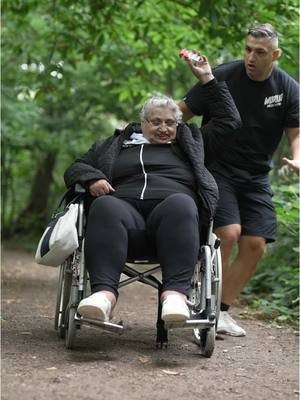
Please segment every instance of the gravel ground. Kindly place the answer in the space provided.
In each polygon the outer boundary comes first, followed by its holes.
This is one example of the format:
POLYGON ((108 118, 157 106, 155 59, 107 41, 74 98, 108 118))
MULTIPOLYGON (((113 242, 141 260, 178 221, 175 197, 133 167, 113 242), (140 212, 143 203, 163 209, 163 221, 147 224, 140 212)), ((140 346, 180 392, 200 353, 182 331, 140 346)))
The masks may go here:
MULTIPOLYGON (((116 321, 123 319, 126 329, 121 336, 97 328, 83 327, 76 338, 76 349, 71 351, 65 349, 63 340, 59 339, 53 328, 58 269, 39 266, 34 263, 32 255, 11 247, 3 249, 2 278, 2 400, 10 400, 79 399, 87 400, 120 398, 124 400, 147 399, 165 400, 198 399, 213 400, 258 399, 262 400, 297 399, 299 395, 298 334, 291 329, 280 329, 258 320, 243 319, 239 322, 247 331, 247 336, 243 338, 224 337, 217 341, 213 356, 209 359, 201 357, 198 349, 192 340, 192 332, 184 330, 174 330, 169 333, 169 348, 161 350, 155 348, 156 292, 150 287, 137 283, 121 290, 119 301, 114 313, 116 321)), ((242 309, 234 307, 232 315, 238 319, 243 316, 242 309)))

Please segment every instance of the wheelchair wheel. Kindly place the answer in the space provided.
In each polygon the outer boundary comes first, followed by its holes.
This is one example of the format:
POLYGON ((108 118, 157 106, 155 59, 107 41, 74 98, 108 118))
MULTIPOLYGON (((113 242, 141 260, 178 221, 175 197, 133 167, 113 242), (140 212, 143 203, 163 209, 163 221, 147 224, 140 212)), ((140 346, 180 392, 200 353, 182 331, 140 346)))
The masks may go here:
MULTIPOLYGON (((202 288, 205 287, 205 275, 203 269, 200 262, 198 262, 195 268, 194 275, 192 283, 192 289, 189 298, 193 303, 197 305, 198 312, 202 311, 205 306, 205 294, 202 288)), ((204 331, 198 328, 194 328, 193 331, 194 340, 197 345, 201 348, 202 347, 201 342, 201 336, 204 338, 202 331, 204 331)), ((205 340, 203 339, 202 342, 205 340)), ((193 311, 192 314, 193 316, 193 311)))
POLYGON ((57 297, 56 303, 55 318, 54 322, 55 328, 58 332, 58 336, 63 339, 65 336, 65 315, 67 306, 69 301, 71 288, 72 278, 72 274, 70 268, 71 260, 70 256, 60 267, 60 268, 57 297))
POLYGON ((77 326, 75 319, 76 309, 76 308, 72 306, 70 307, 69 307, 66 313, 65 324, 66 329, 65 332, 65 345, 67 349, 73 349, 76 336, 77 326))
POLYGON ((198 331, 198 346, 199 344, 201 354, 205 357, 210 358, 212 355, 214 350, 215 344, 216 330, 214 325, 213 327, 205 329, 199 330, 198 331))
POLYGON ((201 262, 196 265, 192 287, 192 299, 195 304, 199 304, 199 311, 205 310, 205 271, 208 267, 211 271, 211 312, 216 315, 215 325, 209 328, 201 329, 197 328, 193 330, 194 339, 197 345, 199 346, 201 354, 206 357, 211 357, 214 351, 216 331, 216 326, 219 315, 221 296, 221 261, 220 248, 216 249, 213 259, 211 257, 211 251, 209 247, 205 245, 204 250, 204 256, 201 262))
POLYGON ((77 331, 80 327, 80 323, 75 320, 76 311, 82 294, 81 293, 78 288, 77 282, 74 284, 72 284, 70 294, 68 306, 65 315, 65 345, 67 349, 73 349, 77 331))
POLYGON ((221 252, 219 247, 217 250, 216 248, 216 253, 212 263, 212 305, 215 311, 216 319, 216 330, 217 332, 217 327, 220 311, 221 300, 222 292, 222 269, 221 252))
POLYGON ((194 304, 198 305, 198 309, 199 307, 201 308, 202 303, 201 292, 202 278, 201 263, 198 261, 195 267, 194 273, 191 284, 191 288, 189 296, 189 300, 194 304))
POLYGON ((59 330, 58 329, 60 322, 60 316, 61 312, 60 311, 61 307, 61 303, 63 288, 64 282, 63 277, 64 279, 64 263, 60 265, 59 274, 58 287, 57 291, 56 304, 55 312, 54 325, 55 330, 59 330))

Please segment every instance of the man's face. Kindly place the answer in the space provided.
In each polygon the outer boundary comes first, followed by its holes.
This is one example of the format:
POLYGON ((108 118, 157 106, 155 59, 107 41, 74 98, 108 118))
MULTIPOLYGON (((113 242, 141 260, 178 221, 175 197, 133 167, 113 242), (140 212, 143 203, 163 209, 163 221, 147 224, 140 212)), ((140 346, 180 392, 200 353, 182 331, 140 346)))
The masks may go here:
POLYGON ((244 58, 246 72, 250 79, 260 81, 267 79, 270 75, 273 67, 273 62, 279 57, 280 53, 280 49, 273 50, 272 47, 271 42, 269 38, 255 38, 249 34, 246 39, 244 58))
POLYGON ((153 144, 163 144, 175 140, 176 136, 177 125, 176 120, 175 113, 167 107, 154 107, 148 116, 147 120, 143 121, 141 125, 142 127, 143 136, 147 139, 153 144))

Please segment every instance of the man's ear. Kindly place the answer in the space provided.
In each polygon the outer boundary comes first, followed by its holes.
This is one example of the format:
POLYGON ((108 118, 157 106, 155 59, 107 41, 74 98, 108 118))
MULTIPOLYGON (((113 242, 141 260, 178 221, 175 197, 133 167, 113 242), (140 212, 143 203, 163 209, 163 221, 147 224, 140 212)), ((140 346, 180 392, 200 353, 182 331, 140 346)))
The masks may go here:
POLYGON ((280 48, 278 48, 274 50, 273 53, 272 57, 272 61, 275 61, 281 56, 282 52, 280 48))

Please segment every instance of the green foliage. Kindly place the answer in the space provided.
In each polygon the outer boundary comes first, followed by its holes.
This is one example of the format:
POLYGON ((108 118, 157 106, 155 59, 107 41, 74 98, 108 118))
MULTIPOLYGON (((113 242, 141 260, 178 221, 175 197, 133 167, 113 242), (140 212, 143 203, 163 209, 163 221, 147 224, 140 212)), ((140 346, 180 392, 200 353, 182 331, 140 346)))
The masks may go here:
POLYGON ((31 218, 35 217, 37 204, 28 205, 32 197, 38 170, 45 168, 47 158, 54 154, 56 159, 51 176, 47 182, 40 182, 40 192, 46 192, 50 184, 48 203, 43 205, 49 214, 64 190, 62 173, 72 160, 85 151, 94 140, 111 134, 115 127, 124 126, 125 122, 137 119, 141 104, 149 94, 155 91, 168 94, 178 99, 182 98, 188 89, 195 83, 195 79, 183 61, 178 58, 178 50, 183 47, 199 49, 208 56, 213 65, 242 56, 245 32, 249 26, 259 22, 272 22, 282 34, 281 43, 283 54, 279 61, 280 66, 296 77, 298 72, 298 2, 294 0, 266 0, 259 2, 244 0, 242 6, 240 0, 205 1, 197 2, 189 0, 162 1, 154 0, 121 0, 105 1, 83 0, 76 2, 69 0, 58 0, 49 2, 33 0, 3 0, 2 5, 2 78, 2 214, 4 231, 11 231, 23 208, 28 208, 31 218))
POLYGON ((274 195, 274 201, 278 218, 278 240, 274 243, 268 245, 266 253, 259 266, 257 272, 244 291, 244 296, 252 307, 256 309, 267 318, 273 319, 279 322, 288 322, 297 323, 299 315, 299 198, 297 194, 298 190, 297 184, 289 185, 282 181, 273 185, 274 195))

